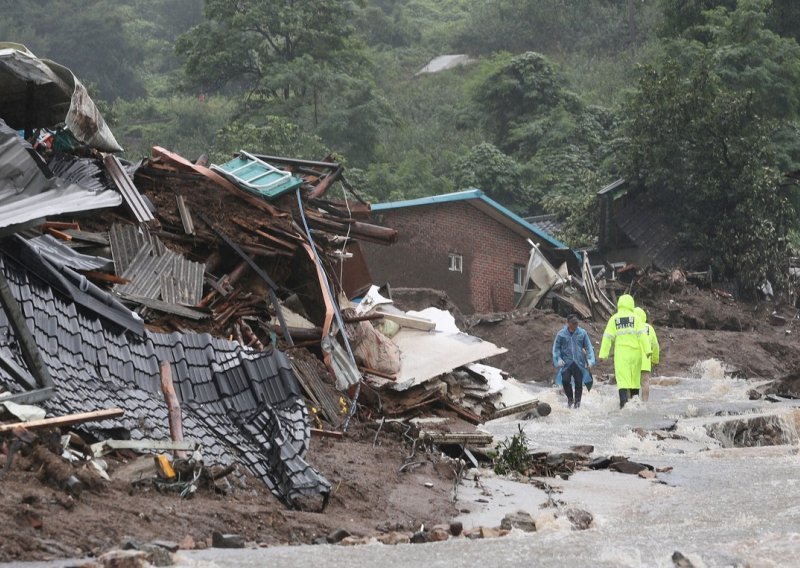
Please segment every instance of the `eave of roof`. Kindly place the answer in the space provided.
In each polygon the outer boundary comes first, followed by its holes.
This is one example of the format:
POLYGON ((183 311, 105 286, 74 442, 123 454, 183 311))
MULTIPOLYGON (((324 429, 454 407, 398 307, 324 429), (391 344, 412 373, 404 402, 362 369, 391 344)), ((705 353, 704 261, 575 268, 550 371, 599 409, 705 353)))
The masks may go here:
POLYGON ((384 211, 426 205, 432 205, 460 201, 469 201, 470 203, 516 232, 526 237, 533 235, 559 249, 569 249, 569 246, 531 224, 505 207, 485 195, 483 190, 472 188, 460 192, 387 203, 371 204, 372 211, 384 211))

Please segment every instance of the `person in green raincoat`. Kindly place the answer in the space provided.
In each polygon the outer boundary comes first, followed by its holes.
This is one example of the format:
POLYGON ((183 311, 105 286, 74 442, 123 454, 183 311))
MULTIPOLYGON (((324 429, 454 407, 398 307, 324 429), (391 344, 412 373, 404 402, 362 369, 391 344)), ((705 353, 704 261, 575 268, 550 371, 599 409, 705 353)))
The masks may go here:
POLYGON ((657 336, 655 330, 647 321, 647 316, 645 311, 641 307, 636 307, 634 311, 636 316, 640 318, 643 323, 644 321, 645 334, 649 342, 652 352, 649 358, 643 355, 642 360, 641 385, 641 400, 645 402, 649 400, 650 384, 650 377, 652 369, 652 365, 658 364, 660 359, 660 348, 657 336))
POLYGON ((631 397, 639 392, 641 379, 642 357, 650 357, 651 347, 645 335, 644 322, 634 314, 635 305, 633 297, 628 294, 623 294, 618 300, 616 313, 612 315, 608 322, 604 332, 599 355, 601 361, 607 359, 613 346, 614 369, 621 409, 631 397))

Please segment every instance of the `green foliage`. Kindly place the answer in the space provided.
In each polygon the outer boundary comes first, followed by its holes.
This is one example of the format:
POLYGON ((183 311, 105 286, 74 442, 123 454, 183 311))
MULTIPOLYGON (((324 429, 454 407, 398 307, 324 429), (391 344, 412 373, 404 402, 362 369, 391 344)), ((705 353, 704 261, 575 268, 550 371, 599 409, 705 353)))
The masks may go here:
POLYGON ((552 53, 576 51, 593 55, 597 53, 617 53, 642 42, 648 37, 658 14, 652 3, 639 0, 578 2, 565 2, 561 0, 498 0, 490 2, 483 0, 472 0, 467 21, 454 37, 454 44, 461 50, 471 53, 487 54, 500 51, 519 53, 532 51, 552 53))
POLYGON ((563 103, 567 103, 568 95, 565 89, 565 82, 554 64, 541 54, 530 52, 508 59, 477 88, 475 95, 476 102, 482 109, 486 117, 486 127, 493 135, 499 146, 505 148, 504 141, 512 130, 525 120, 544 115, 548 111, 563 103))
POLYGON ((514 434, 511 438, 508 438, 498 444, 498 453, 494 460, 493 467, 495 473, 499 475, 506 475, 514 472, 526 474, 531 465, 531 460, 528 448, 528 438, 523 430, 521 425, 518 425, 518 434, 514 434))
POLYGON ((481 189, 490 197, 520 215, 526 215, 532 204, 529 193, 524 190, 520 173, 520 167, 514 159, 504 154, 491 143, 483 143, 474 147, 465 155, 457 160, 455 166, 454 181, 458 189, 476 188, 481 189))
POLYGON ((127 12, 124 6, 110 0, 43 0, 35 2, 19 2, 15 0, 0 0, 0 37, 4 41, 12 41, 24 44, 37 56, 51 59, 71 69, 81 82, 94 85, 94 95, 110 100, 118 98, 132 99, 145 93, 143 82, 136 70, 143 60, 144 52, 127 27, 127 12))
POLYGON ((357 76, 363 60, 356 49, 353 20, 358 6, 350 0, 309 0, 287 3, 282 0, 205 0, 204 22, 179 38, 176 47, 178 53, 186 57, 187 82, 202 89, 218 91, 229 85, 267 97, 287 99, 297 97, 305 100, 318 99, 346 75, 357 76))
POLYGON ((693 244, 703 247, 710 253, 716 269, 725 277, 738 277, 743 285, 752 289, 765 277, 779 283, 785 258, 785 233, 792 217, 789 195, 779 187, 774 154, 769 139, 773 125, 757 115, 754 94, 731 91, 714 72, 709 61, 700 61, 687 77, 677 64, 665 64, 662 70, 646 68, 639 85, 639 93, 632 99, 626 114, 630 117, 626 127, 628 139, 625 168, 628 179, 647 189, 654 202, 683 232, 693 244))
POLYGON ((296 157, 302 159, 318 160, 327 155, 328 151, 318 137, 307 133, 301 128, 282 117, 266 116, 256 122, 252 120, 230 122, 219 131, 212 157, 221 162, 228 161, 233 153, 242 149, 255 153, 272 155, 296 157))
POLYGON ((177 152, 191 159, 196 159, 200 154, 212 152, 216 144, 217 131, 230 121, 235 107, 230 101, 221 97, 211 97, 202 99, 195 97, 176 96, 169 98, 145 98, 130 102, 119 100, 114 104, 112 114, 106 114, 106 118, 113 118, 112 129, 126 152, 127 157, 133 160, 150 155, 151 146, 158 145, 177 152))

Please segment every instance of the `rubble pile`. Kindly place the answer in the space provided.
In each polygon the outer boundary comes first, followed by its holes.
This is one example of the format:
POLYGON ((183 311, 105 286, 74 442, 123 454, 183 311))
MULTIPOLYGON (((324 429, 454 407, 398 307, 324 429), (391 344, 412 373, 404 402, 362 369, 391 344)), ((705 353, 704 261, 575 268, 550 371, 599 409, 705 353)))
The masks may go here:
POLYGON ((78 80, 67 69, 38 59, 22 46, 0 43, 0 67, 8 77, 0 86, 0 382, 7 424, 0 429, 24 445, 28 432, 41 427, 55 436, 54 456, 80 451, 86 463, 95 463, 101 456, 137 453, 146 455, 128 475, 173 487, 187 497, 202 483, 213 488, 240 464, 290 507, 324 509, 332 485, 305 460, 311 434, 341 436, 352 418, 412 417, 435 412, 453 413, 473 424, 507 414, 535 410, 538 404, 505 374, 477 362, 504 350, 464 333, 441 317, 448 312, 406 313, 392 306, 390 289, 379 295, 358 247, 361 241, 391 245, 397 231, 365 222, 371 207, 348 183, 342 165, 331 158, 313 161, 241 151, 226 164, 211 164, 206 156, 191 160, 157 146, 149 157, 133 165, 119 158, 120 147, 78 80))

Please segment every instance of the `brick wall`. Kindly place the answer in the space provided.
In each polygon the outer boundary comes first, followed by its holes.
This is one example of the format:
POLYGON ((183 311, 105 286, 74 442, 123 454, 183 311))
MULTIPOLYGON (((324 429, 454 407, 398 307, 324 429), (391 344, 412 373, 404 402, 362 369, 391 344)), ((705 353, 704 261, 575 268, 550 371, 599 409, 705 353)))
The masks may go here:
POLYGON ((443 203, 380 211, 373 214, 373 222, 398 229, 398 241, 390 247, 362 242, 362 246, 374 283, 379 284, 387 283, 396 287, 425 287, 445 290, 455 304, 465 313, 504 311, 513 309, 513 265, 527 265, 530 248, 524 237, 512 231, 466 201, 454 201, 443 203), (448 259, 450 253, 461 254, 463 259, 463 273, 450 271, 448 259))

